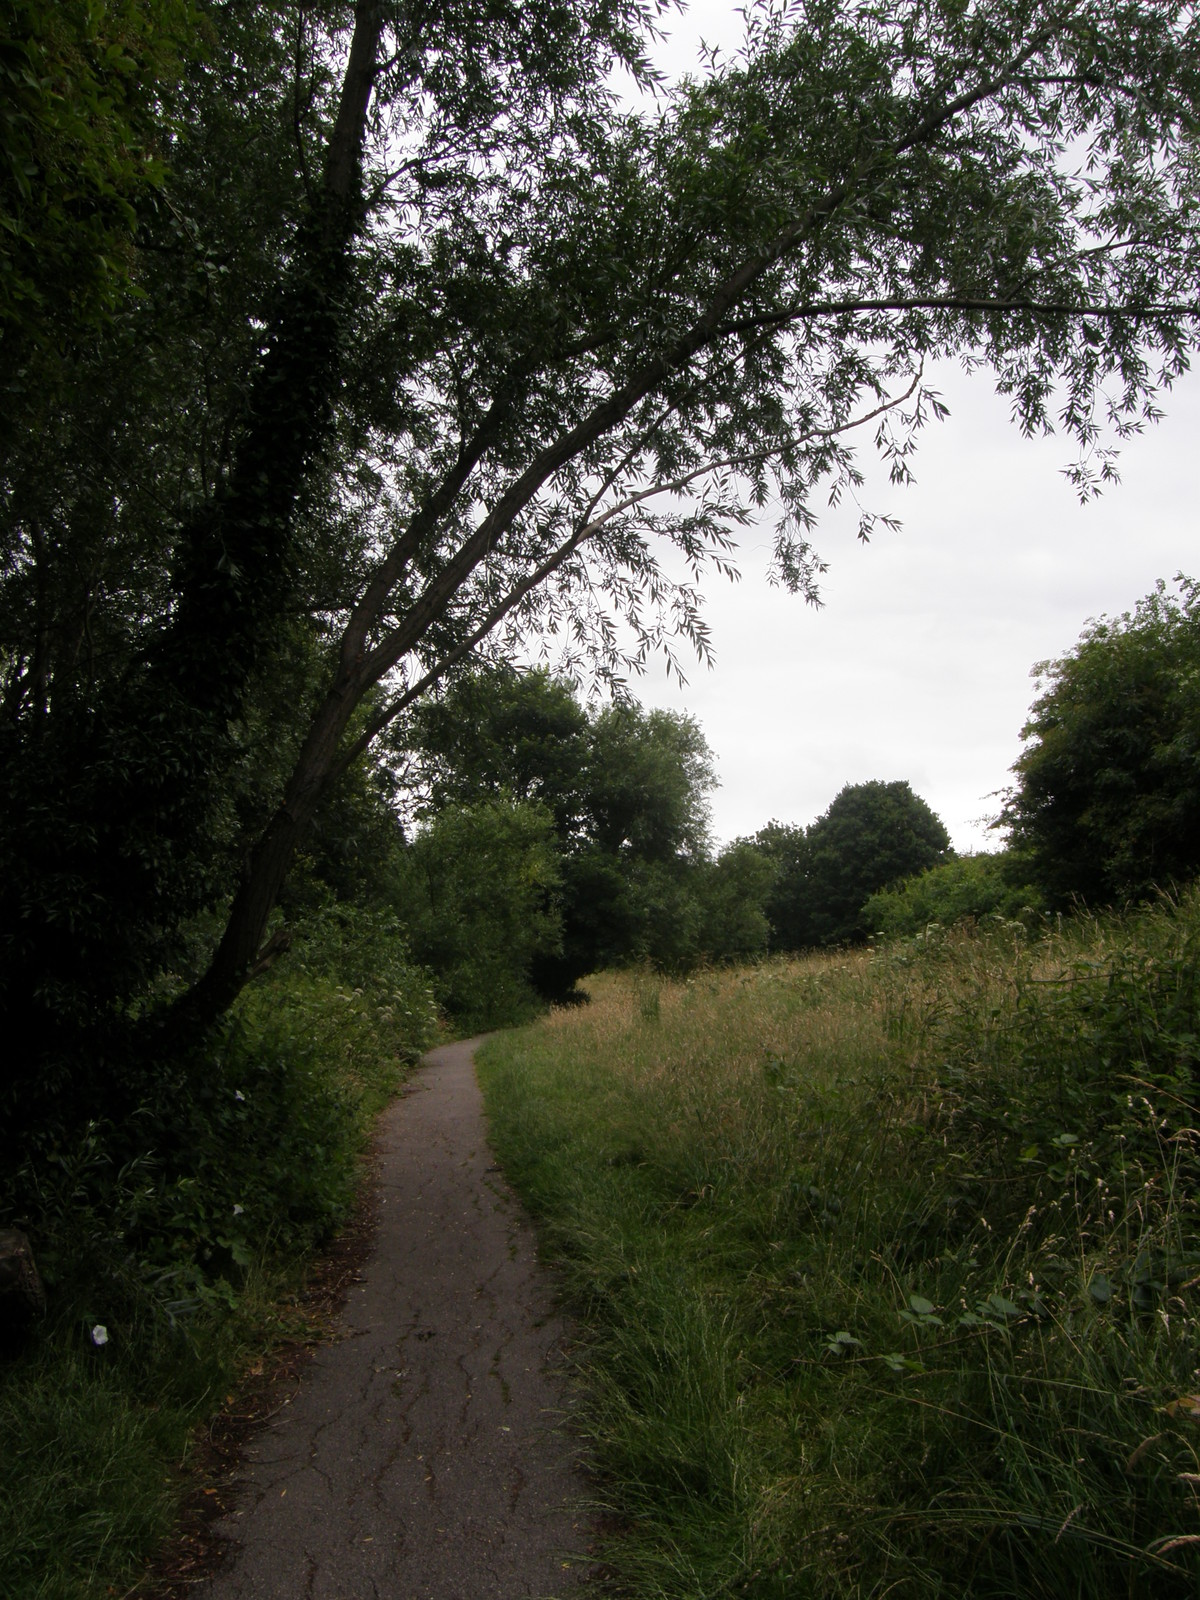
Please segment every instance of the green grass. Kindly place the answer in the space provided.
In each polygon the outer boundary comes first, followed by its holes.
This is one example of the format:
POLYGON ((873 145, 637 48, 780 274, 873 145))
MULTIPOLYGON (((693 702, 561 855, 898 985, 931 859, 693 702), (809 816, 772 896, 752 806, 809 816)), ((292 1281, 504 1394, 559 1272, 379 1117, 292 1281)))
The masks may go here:
POLYGON ((246 1275, 233 1306, 222 1315, 206 1310, 193 1317, 187 1331, 113 1329, 109 1345, 97 1349, 82 1318, 60 1318, 24 1358, 8 1366, 0 1384, 0 1562, 0 1593, 8 1600, 73 1600, 126 1591, 174 1527, 193 1430, 218 1408, 246 1362, 286 1331, 298 1331, 276 1304, 288 1285, 286 1277, 257 1268, 246 1275))
POLYGON ((1015 929, 946 935, 877 953, 784 962, 672 984, 642 977, 595 979, 592 1006, 491 1043, 482 1058, 485 1089, 499 1156, 538 1218, 580 1324, 585 1429, 594 1446, 599 1497, 620 1531, 608 1552, 617 1592, 639 1597, 969 1597, 1193 1597, 1200 1581, 1200 1410, 1197 1199, 1198 905, 1196 898, 1131 919, 1081 922, 1032 947, 1015 929))

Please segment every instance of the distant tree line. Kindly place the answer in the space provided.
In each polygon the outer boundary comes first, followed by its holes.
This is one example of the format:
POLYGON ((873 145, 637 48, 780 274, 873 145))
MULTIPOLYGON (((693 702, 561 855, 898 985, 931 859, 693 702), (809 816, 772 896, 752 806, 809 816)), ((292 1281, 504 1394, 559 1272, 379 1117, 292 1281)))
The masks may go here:
POLYGON ((290 880, 280 913, 296 927, 335 904, 389 914, 402 927, 411 958, 428 971, 442 1007, 466 1028, 519 1020, 543 1004, 572 998, 581 979, 606 967, 643 964, 668 972, 792 951, 860 942, 876 930, 863 910, 874 891, 952 860, 945 826, 904 781, 848 785, 809 828, 770 823, 753 836, 713 849, 708 798, 716 783, 713 755, 693 718, 622 701, 593 708, 582 703, 574 683, 543 670, 491 665, 465 671, 437 697, 424 700, 392 732, 385 758, 357 765, 322 814, 290 880))
POLYGON ((1024 747, 995 827, 1006 835, 1005 848, 994 853, 950 860, 871 896, 861 912, 860 923, 885 936, 912 933, 929 925, 995 915, 1009 919, 1139 903, 1182 886, 1200 873, 1200 583, 1179 573, 1171 593, 1163 580, 1127 614, 1089 622, 1076 645, 1060 658, 1035 665, 1038 693, 1023 732, 1024 747))
POLYGON ((414 956, 431 970, 444 1005, 470 1023, 520 1016, 537 1004, 568 998, 588 972, 634 962, 669 970, 912 934, 929 926, 996 917, 1034 927, 1045 913, 1138 901, 1192 877, 1200 866, 1200 600, 1196 583, 1180 578, 1176 597, 1162 584, 1128 616, 1090 624, 1071 653, 1037 667, 1041 690, 1024 731, 1026 746, 997 826, 1009 835, 1004 849, 958 857, 941 820, 905 781, 850 783, 808 827, 774 821, 717 851, 710 841, 708 797, 715 784, 713 756, 693 719, 624 702, 594 710, 582 705, 573 683, 544 671, 480 666, 416 709, 392 736, 392 760, 416 823, 407 838, 397 831, 385 883, 407 926, 414 956))
POLYGON ((394 737, 413 799, 417 827, 392 868, 398 903, 407 907, 415 955, 431 967, 450 1006, 473 1016, 484 1002, 507 1012, 533 999, 564 999, 588 972, 641 961, 665 970, 860 941, 872 931, 862 913, 872 892, 950 859, 950 839, 942 823, 905 782, 872 782, 845 787, 823 816, 806 829, 775 823, 714 853, 709 838, 708 796, 715 783, 712 754, 693 719, 624 702, 589 711, 569 682, 543 671, 495 667, 465 674, 438 699, 424 702, 394 737))

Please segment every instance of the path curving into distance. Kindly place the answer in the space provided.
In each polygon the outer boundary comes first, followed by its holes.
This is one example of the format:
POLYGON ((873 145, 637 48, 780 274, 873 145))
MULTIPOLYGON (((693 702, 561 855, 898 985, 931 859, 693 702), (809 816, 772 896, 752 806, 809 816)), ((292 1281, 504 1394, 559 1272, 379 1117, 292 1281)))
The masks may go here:
POLYGON ((206 1600, 544 1600, 578 1590, 587 1569, 587 1527, 570 1505, 585 1491, 570 1442, 558 1428, 565 1393, 553 1369, 563 1332, 536 1257, 532 1230, 488 1148, 471 1040, 432 1051, 380 1124, 379 1227, 372 1254, 348 1298, 336 1342, 318 1351, 296 1396, 248 1443, 235 1510, 216 1530, 232 1547, 216 1575, 195 1591, 206 1600))

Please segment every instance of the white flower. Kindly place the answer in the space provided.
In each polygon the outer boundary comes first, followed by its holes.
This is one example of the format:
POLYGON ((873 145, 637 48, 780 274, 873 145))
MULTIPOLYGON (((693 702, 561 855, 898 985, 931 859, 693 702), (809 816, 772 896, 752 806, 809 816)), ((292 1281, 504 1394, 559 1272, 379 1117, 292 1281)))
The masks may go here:
POLYGON ((235 1204, 233 1207, 232 1213, 235 1217, 243 1214, 245 1208, 240 1204, 235 1204))
POLYGON ((94 1345, 101 1347, 108 1343, 109 1337, 107 1328, 102 1324, 97 1324, 92 1327, 90 1336, 94 1345))
POLYGON ((243 1092, 239 1090, 234 1090, 234 1098, 240 1102, 244 1102, 246 1097, 243 1092))

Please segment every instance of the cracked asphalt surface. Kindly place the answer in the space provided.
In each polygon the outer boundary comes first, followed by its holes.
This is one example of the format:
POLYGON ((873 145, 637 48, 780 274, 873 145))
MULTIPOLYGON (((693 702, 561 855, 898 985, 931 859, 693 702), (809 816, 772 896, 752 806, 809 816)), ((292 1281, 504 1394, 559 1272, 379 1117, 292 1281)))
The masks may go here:
POLYGON ((585 1489, 570 1441, 560 1429, 565 1390, 555 1368, 564 1333, 536 1256, 532 1230, 487 1146, 471 1040, 432 1051, 380 1125, 380 1223, 372 1255, 347 1300, 337 1341, 318 1352, 295 1398, 248 1443, 235 1510, 215 1530, 232 1545, 218 1572, 195 1591, 208 1600, 544 1600, 578 1591, 587 1573, 588 1527, 575 1504, 585 1489))

